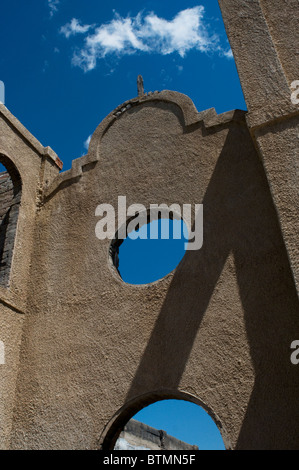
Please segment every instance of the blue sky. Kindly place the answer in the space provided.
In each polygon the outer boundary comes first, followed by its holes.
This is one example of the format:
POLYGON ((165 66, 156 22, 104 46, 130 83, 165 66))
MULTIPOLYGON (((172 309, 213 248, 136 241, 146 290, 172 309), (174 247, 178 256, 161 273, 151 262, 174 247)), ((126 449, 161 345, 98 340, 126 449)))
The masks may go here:
POLYGON ((185 245, 186 241, 183 235, 185 229, 187 234, 188 229, 182 220, 175 220, 163 219, 153 221, 149 224, 142 226, 139 231, 135 232, 137 238, 133 239, 128 236, 120 246, 119 251, 119 272, 123 280, 130 284, 147 284, 161 279, 175 269, 185 254, 185 245), (157 231, 157 237, 155 240, 150 232, 154 226, 157 231), (165 233, 165 238, 162 236, 162 230, 169 232, 169 239, 167 237, 168 233, 165 233))
MULTIPOLYGON (((131 1, 111 0, 107 2, 92 0, 12 0, 2 3, 0 19, 0 79, 5 85, 5 105, 44 146, 50 145, 64 163, 63 171, 69 169, 73 160, 87 153, 87 142, 96 127, 111 111, 125 101, 137 95, 136 77, 142 73, 146 92, 167 89, 174 90, 189 95, 199 111, 213 107, 220 113, 234 109, 246 109, 235 65, 226 35, 217 0, 167 0, 131 1)), ((129 260, 129 275, 139 273, 140 277, 129 282, 149 282, 148 275, 158 279, 173 269, 183 256, 182 243, 176 241, 176 246, 162 247, 164 266, 154 261, 161 258, 156 245, 146 249, 152 262, 151 273, 146 273, 132 264, 132 254, 136 252, 136 243, 122 252, 129 260)), ((175 434, 180 438, 196 444, 201 448, 215 448, 218 442, 207 423, 205 414, 197 415, 194 411, 185 413, 192 439, 175 434), (193 436, 204 429, 207 442, 193 440, 193 436)), ((157 409, 153 412, 144 411, 148 424, 173 433, 173 427, 168 427, 164 421, 156 422, 157 413, 161 415, 161 404, 157 404, 157 409)), ((181 408, 182 403, 172 408, 173 402, 165 413, 171 421, 181 408)), ((144 260, 145 255, 141 253, 134 257, 144 260)), ((121 267, 127 263, 123 257, 121 267)))
POLYGON ((193 100, 198 110, 215 107, 218 113, 237 108, 246 109, 234 61, 231 54, 217 0, 190 0, 128 1, 112 0, 108 2, 73 0, 12 0, 1 5, 0 28, 0 78, 6 85, 5 105, 33 134, 45 146, 50 145, 64 163, 64 170, 70 168, 72 160, 81 156, 87 152, 85 143, 102 119, 123 102, 137 95, 136 79, 138 74, 143 74, 145 91, 171 89, 186 94, 193 100))
POLYGON ((213 420, 203 408, 193 403, 182 400, 175 400, 163 400, 155 403, 145 408, 135 415, 133 418, 159 430, 161 429, 165 431, 169 434, 179 439, 192 445, 197 445, 200 450, 225 450, 225 448, 220 432, 213 420))

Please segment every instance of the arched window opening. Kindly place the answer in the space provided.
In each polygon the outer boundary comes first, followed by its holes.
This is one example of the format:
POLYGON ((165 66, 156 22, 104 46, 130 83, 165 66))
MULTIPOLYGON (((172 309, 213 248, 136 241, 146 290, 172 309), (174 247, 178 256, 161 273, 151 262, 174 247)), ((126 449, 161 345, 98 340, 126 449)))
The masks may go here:
POLYGON ((21 200, 21 178, 14 164, 4 155, 0 154, 0 286, 5 287, 9 287, 10 276, 13 254, 14 245, 20 204, 21 200))

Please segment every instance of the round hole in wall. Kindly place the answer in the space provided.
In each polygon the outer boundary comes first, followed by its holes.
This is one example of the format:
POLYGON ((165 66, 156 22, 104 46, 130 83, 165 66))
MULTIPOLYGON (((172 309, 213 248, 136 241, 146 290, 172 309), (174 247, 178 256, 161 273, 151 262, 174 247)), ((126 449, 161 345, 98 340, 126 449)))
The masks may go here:
POLYGON ((144 224, 137 224, 136 219, 131 219, 127 225, 127 236, 124 240, 116 238, 112 243, 110 247, 110 254, 113 264, 123 281, 130 284, 140 285, 154 282, 163 278, 177 267, 184 256, 186 250, 188 235, 188 230, 186 225, 180 217, 166 217, 164 216, 151 220, 147 217, 144 224))

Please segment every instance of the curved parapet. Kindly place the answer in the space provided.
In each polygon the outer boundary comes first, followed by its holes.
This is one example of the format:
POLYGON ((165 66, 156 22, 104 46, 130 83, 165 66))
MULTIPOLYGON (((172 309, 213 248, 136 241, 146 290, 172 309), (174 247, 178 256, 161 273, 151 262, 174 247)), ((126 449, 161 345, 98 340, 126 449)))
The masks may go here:
POLYGON ((126 101, 116 108, 98 125, 91 138, 87 155, 73 160, 71 169, 59 174, 49 187, 45 191, 45 198, 48 198, 52 193, 57 191, 61 185, 81 177, 84 171, 91 165, 99 160, 100 148, 102 138, 110 127, 127 112, 150 103, 165 103, 176 107, 180 116, 180 121, 184 129, 196 124, 202 123, 205 128, 209 128, 225 124, 232 121, 240 121, 245 123, 245 111, 235 110, 218 115, 214 108, 198 112, 192 100, 186 95, 173 91, 165 90, 161 92, 148 93, 142 96, 126 101))

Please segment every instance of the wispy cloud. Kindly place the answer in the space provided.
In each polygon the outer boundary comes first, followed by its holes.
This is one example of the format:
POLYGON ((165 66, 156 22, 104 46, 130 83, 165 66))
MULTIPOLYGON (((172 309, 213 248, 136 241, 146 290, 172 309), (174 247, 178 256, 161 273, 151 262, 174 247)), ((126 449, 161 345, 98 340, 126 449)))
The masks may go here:
POLYGON ((68 23, 62 27, 60 29, 60 33, 64 34, 66 38, 68 38, 73 35, 80 34, 84 34, 93 26, 91 25, 80 25, 80 23, 77 19, 73 18, 70 23, 68 23))
MULTIPOLYGON (((179 12, 171 21, 159 17, 153 12, 148 14, 140 13, 135 17, 122 17, 116 13, 114 17, 109 23, 98 26, 94 25, 81 25, 79 20, 74 18, 59 30, 66 38, 78 34, 86 34, 83 47, 77 49, 72 58, 72 63, 86 71, 92 70, 96 67, 98 59, 102 59, 111 53, 119 56, 133 54, 137 52, 154 53, 165 55, 177 52, 183 58, 192 48, 204 53, 217 52, 225 56, 221 47, 218 35, 214 33, 204 19, 205 10, 203 6, 197 6, 179 12)), ((225 54, 229 57, 229 53, 225 54)))
POLYGON ((85 140, 84 144, 84 148, 87 150, 88 150, 90 142, 92 135, 88 135, 90 136, 85 140))
POLYGON ((229 50, 225 51, 223 51, 223 55, 227 58, 229 59, 233 59, 234 57, 233 58, 233 53, 230 47, 229 50))
POLYGON ((42 72, 45 73, 49 67, 49 62, 46 60, 44 60, 44 62, 42 72))
POLYGON ((48 0, 48 4, 50 11, 50 15, 51 17, 55 14, 54 13, 58 11, 58 6, 60 2, 60 0, 48 0))

